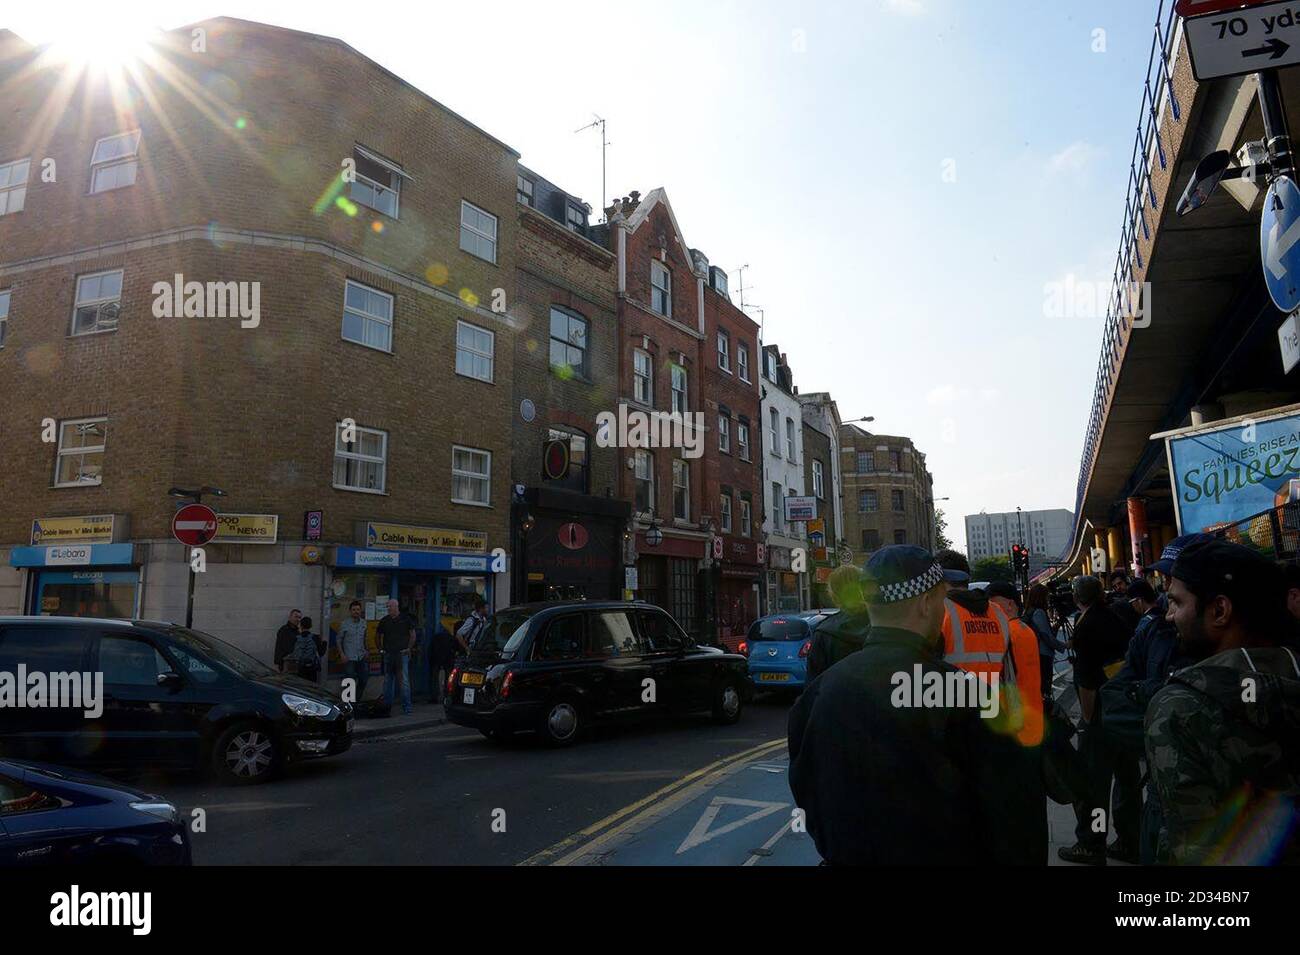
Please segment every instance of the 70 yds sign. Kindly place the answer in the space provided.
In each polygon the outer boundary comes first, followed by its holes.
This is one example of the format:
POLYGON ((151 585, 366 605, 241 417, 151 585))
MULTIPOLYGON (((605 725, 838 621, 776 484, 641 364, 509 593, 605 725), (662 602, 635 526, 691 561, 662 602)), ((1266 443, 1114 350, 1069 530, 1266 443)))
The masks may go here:
POLYGON ((1186 31, 1194 75, 1200 81, 1256 72, 1300 63, 1300 3, 1285 1, 1192 18, 1186 21, 1186 31))

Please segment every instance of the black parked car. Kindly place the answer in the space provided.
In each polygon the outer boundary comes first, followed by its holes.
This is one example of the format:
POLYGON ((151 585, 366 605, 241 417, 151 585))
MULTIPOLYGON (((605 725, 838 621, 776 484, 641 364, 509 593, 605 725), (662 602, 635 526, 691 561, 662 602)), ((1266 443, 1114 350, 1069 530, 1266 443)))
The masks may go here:
POLYGON ((278 672, 218 638, 171 623, 64 617, 0 617, 0 670, 17 675, 21 664, 27 673, 102 673, 102 714, 89 719, 82 708, 14 708, 0 722, 0 757, 42 760, 83 768, 210 767, 222 780, 240 784, 264 781, 288 761, 339 754, 351 747, 352 705, 312 683, 278 672))
POLYGON ((191 851, 187 828, 173 803, 102 778, 48 765, 0 760, 0 866, 57 864, 130 865, 191 865, 191 851))
POLYGON ((502 610, 491 617, 465 659, 448 677, 446 713, 450 722, 477 728, 490 738, 521 730, 536 730, 547 743, 558 746, 573 743, 589 722, 611 718, 642 718, 660 714, 710 711, 721 723, 735 723, 752 692, 744 657, 698 646, 663 609, 645 603, 578 601, 527 604, 502 610))

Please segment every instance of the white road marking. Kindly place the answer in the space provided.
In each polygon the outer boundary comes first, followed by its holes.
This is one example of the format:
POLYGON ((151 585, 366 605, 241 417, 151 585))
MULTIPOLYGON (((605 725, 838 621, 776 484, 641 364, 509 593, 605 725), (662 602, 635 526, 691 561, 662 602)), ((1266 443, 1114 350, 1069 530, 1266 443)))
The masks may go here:
POLYGON ((784 809, 789 804, 782 802, 767 802, 719 796, 713 799, 676 851, 678 855, 719 836, 736 830, 745 825, 784 809), (710 827, 724 805, 735 805, 754 808, 755 811, 744 817, 709 832, 710 827))
MULTIPOLYGON (((764 850, 770 850, 792 827, 794 819, 792 818, 772 837, 761 847, 764 850)), ((743 867, 752 866, 763 856, 755 853, 741 865, 743 867)))

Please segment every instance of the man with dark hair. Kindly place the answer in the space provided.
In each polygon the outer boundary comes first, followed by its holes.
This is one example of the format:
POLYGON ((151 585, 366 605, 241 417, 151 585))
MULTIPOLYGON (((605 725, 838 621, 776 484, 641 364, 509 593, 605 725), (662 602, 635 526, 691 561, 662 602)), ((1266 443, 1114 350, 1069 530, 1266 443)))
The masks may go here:
POLYGON ((277 630, 274 651, 274 664, 276 669, 283 671, 286 667, 286 659, 292 656, 300 631, 301 611, 293 608, 289 613, 287 622, 277 630))
POLYGON ((831 865, 934 865, 1043 864, 1046 835, 1020 810, 1010 771, 1019 755, 1016 743, 991 731, 981 709, 948 701, 921 702, 901 689, 934 681, 967 689, 979 683, 940 659, 945 592, 942 569, 924 549, 907 545, 891 545, 874 552, 864 569, 873 625, 861 650, 843 659, 810 684, 789 714, 788 735, 790 758, 789 785, 820 854, 831 865))
POLYGON ((1105 866, 1107 857, 1107 835, 1111 830, 1117 833, 1117 851, 1124 858, 1134 857, 1139 836, 1140 804, 1132 800, 1120 801, 1111 817, 1112 776, 1119 778, 1123 789, 1135 795, 1139 783, 1135 762, 1115 759, 1102 733, 1098 692, 1108 678, 1107 667, 1121 661, 1127 649, 1130 633, 1107 606, 1102 582, 1095 576, 1079 576, 1072 581, 1071 586, 1076 605, 1080 610, 1069 645, 1075 652, 1074 676, 1080 704, 1079 758, 1085 769, 1088 787, 1074 806, 1076 817, 1076 845, 1058 849, 1059 858, 1068 862, 1105 866))
POLYGON ((1172 675, 1167 686, 1156 694, 1145 717, 1147 760, 1165 817, 1156 852, 1159 862, 1178 864, 1300 864, 1300 658, 1286 645, 1286 591, 1281 572, 1270 560, 1242 545, 1217 540, 1185 548, 1174 563, 1168 595, 1169 615, 1186 650, 1205 659, 1172 675))

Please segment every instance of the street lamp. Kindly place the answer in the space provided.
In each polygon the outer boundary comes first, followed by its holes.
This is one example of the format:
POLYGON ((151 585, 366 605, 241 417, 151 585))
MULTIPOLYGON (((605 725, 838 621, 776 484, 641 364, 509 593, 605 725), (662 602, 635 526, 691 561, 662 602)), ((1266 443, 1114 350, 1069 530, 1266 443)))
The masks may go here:
POLYGON ((842 423, 869 423, 875 420, 874 416, 867 416, 855 419, 842 420, 842 423))

